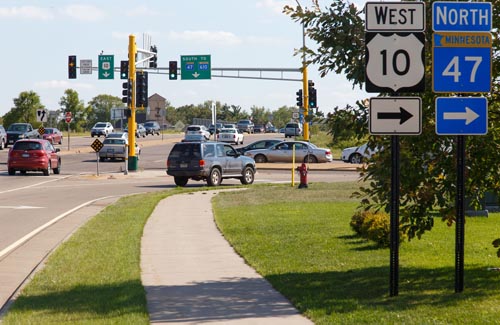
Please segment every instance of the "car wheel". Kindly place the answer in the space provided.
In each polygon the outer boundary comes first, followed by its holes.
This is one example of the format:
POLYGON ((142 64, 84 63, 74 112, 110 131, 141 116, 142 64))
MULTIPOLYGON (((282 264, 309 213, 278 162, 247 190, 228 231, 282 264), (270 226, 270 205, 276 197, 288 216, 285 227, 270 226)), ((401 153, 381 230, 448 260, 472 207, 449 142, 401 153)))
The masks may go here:
POLYGON ((313 155, 309 155, 305 157, 304 160, 305 163, 318 163, 318 159, 313 155))
POLYGON ((0 150, 3 150, 5 147, 5 141, 1 140, 3 141, 0 141, 0 150))
POLYGON ((59 143, 61 146, 63 139, 63 137, 61 137, 59 143))
POLYGON ((246 167, 243 172, 243 176, 240 180, 241 183, 245 185, 252 184, 254 181, 254 172, 252 168, 248 167, 246 167))
POLYGON ((221 184, 221 171, 217 168, 213 168, 211 171, 207 180, 207 184, 210 186, 217 186, 221 184))
POLYGON ((54 168, 53 170, 54 174, 60 174, 61 168, 61 161, 59 158, 57 168, 54 168))
POLYGON ((25 175, 26 175, 27 171, 26 170, 22 170, 21 169, 20 174, 25 175))
POLYGON ((263 155, 259 155, 255 156, 255 159, 254 159, 256 163, 265 163, 267 162, 267 158, 263 155))
POLYGON ((188 177, 174 177, 174 181, 177 186, 184 187, 188 182, 188 177))
POLYGON ((15 175, 15 171, 16 173, 15 169, 11 168, 8 169, 8 174, 11 175, 15 175))
POLYGON ((51 171, 51 165, 50 160, 47 167, 47 169, 43 170, 43 175, 45 176, 49 176, 51 171))
POLYGON ((361 163, 362 161, 362 157, 359 153, 355 153, 351 155, 349 159, 350 163, 357 164, 361 163))

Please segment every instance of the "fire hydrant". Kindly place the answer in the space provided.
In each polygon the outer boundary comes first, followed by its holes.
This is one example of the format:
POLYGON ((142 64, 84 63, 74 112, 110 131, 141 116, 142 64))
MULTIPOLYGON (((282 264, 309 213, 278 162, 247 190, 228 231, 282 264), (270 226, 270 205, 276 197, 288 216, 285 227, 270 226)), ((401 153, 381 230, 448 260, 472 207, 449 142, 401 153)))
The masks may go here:
POLYGON ((304 188, 308 188, 308 182, 307 178, 308 170, 307 165, 304 163, 302 163, 301 166, 297 167, 296 170, 297 171, 299 172, 300 176, 300 183, 298 187, 300 189, 304 188))

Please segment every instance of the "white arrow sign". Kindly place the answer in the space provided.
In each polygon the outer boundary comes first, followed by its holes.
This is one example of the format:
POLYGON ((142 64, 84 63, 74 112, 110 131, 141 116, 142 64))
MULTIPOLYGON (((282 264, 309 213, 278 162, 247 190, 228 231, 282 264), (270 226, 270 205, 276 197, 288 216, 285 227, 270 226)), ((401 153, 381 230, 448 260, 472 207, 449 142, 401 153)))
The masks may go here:
POLYGON ((193 74, 192 74, 194 78, 197 78, 201 75, 197 72, 193 74))
POLYGON ((465 112, 444 112, 443 115, 443 119, 446 120, 465 120, 465 124, 467 125, 475 120, 480 116, 478 114, 468 107, 465 107, 465 112))

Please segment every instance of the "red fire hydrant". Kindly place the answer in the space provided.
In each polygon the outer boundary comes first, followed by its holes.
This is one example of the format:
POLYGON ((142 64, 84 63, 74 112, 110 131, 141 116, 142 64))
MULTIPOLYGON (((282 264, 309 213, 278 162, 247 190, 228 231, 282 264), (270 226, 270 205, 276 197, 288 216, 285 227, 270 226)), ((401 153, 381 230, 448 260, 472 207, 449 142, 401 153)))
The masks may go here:
POLYGON ((298 187, 300 189, 304 188, 308 188, 308 182, 307 178, 308 170, 307 165, 304 163, 302 163, 301 166, 300 166, 295 169, 299 172, 300 176, 300 183, 298 187))

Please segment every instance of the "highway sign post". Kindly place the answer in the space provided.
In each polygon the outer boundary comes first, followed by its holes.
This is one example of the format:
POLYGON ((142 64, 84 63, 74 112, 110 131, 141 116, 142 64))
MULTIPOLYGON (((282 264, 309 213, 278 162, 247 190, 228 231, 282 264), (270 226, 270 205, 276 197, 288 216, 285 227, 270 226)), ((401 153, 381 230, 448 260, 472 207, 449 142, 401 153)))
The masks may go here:
POLYGON ((106 79, 110 80, 114 79, 114 55, 99 55, 98 58, 98 79, 106 79))
POLYGON ((194 80, 211 79, 211 55, 189 55, 187 56, 181 56, 181 80, 194 80))
POLYGON ((435 102, 436 114, 436 133, 439 135, 483 135, 487 133, 487 112, 487 99, 483 97, 438 97, 435 102))

